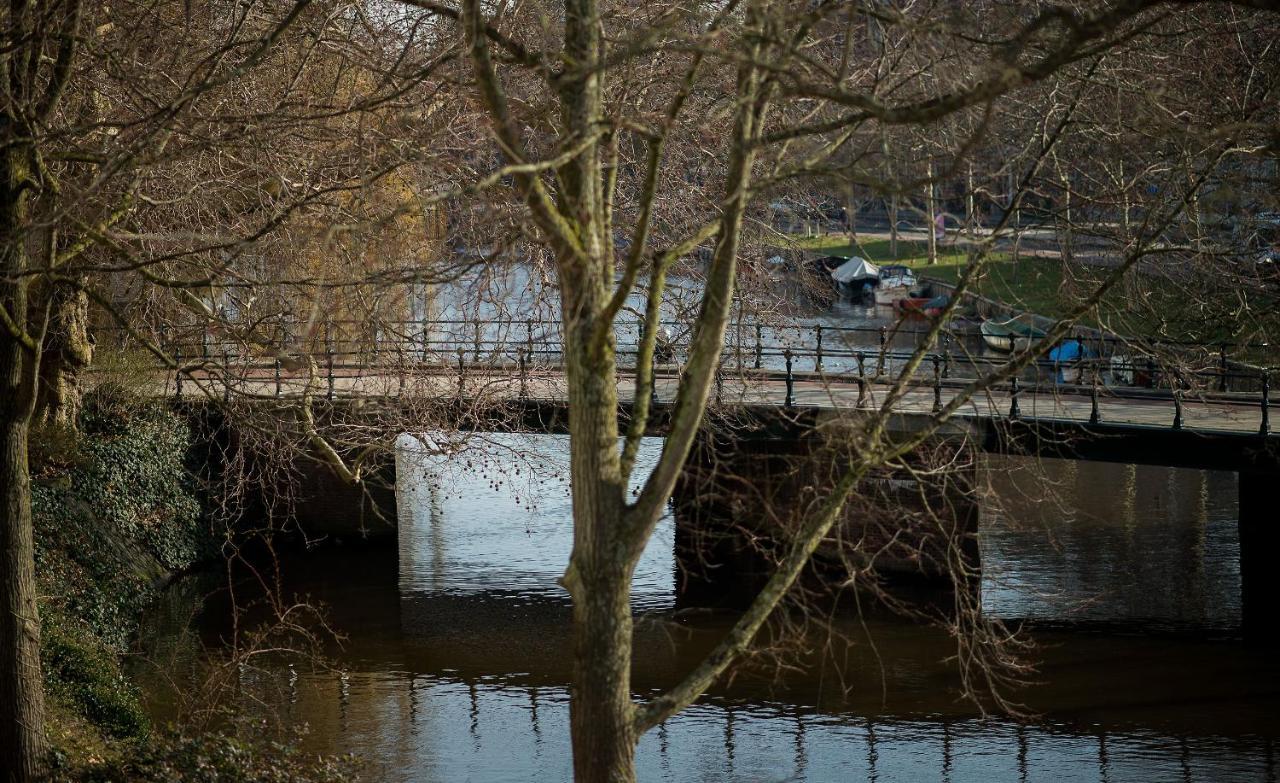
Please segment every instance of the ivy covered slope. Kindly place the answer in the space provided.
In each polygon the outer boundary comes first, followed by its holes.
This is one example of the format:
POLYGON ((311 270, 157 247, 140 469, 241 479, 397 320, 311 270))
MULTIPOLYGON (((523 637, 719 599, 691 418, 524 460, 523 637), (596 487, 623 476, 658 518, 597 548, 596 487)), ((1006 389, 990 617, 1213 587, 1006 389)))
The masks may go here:
POLYGON ((277 742, 265 734, 246 738, 185 727, 153 731, 142 708, 139 692, 123 673, 121 663, 142 615, 166 577, 216 556, 218 542, 211 534, 194 478, 205 466, 196 463, 209 453, 194 442, 189 421, 158 400, 138 401, 116 387, 100 387, 85 398, 76 432, 46 428, 31 438, 36 559, 42 627, 42 659, 48 705, 54 781, 136 781, 148 783, 344 783, 354 776, 351 759, 305 756, 293 742, 277 742))
POLYGON ((187 421, 156 402, 138 402, 107 386, 87 395, 79 419, 79 433, 45 428, 32 436, 33 510, 42 629, 42 659, 52 713, 51 738, 64 763, 101 757, 108 746, 148 736, 149 728, 134 687, 123 676, 119 663, 143 610, 163 578, 215 553, 186 460, 190 452, 191 432, 187 421))

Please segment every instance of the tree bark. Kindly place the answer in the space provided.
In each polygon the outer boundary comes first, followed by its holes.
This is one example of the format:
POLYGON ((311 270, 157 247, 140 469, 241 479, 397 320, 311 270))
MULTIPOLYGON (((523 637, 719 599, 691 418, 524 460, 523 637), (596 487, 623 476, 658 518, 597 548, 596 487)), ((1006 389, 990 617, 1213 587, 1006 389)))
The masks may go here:
MULTIPOLYGON (((595 330, 610 327, 591 318, 570 318, 568 353, 570 432, 574 550, 563 582, 573 597, 574 679, 570 705, 571 732, 576 783, 629 783, 635 780, 634 755, 636 740, 630 682, 632 642, 632 621, 629 598, 631 576, 636 560, 628 545, 623 524, 625 493, 618 448, 617 393, 613 338, 599 341, 595 330)), ((566 303, 574 310, 598 313, 606 292, 590 277, 582 286, 565 286, 566 303)))
POLYGON ((589 523, 602 538, 591 549, 575 555, 576 579, 574 605, 574 634, 575 673, 571 704, 571 731, 575 783, 632 783, 635 779, 634 756, 637 739, 630 683, 633 626, 629 602, 630 572, 611 552, 609 529, 617 530, 620 520, 617 515, 598 516, 589 523))
POLYGON ((10 783, 25 783, 38 779, 45 759, 44 706, 39 648, 40 632, 34 569, 34 553, 28 456, 28 433, 34 410, 36 376, 39 363, 38 340, 27 333, 28 307, 27 253, 23 233, 27 226, 29 169, 24 148, 14 146, 0 160, 4 175, 0 182, 0 290, 0 404, 0 769, 10 783))
POLYGON ((44 424, 74 428, 80 405, 79 375, 92 361, 93 350, 88 335, 88 296, 82 289, 64 282, 54 284, 49 326, 43 344, 35 419, 44 424))
POLYGON ((17 409, 14 393, 25 380, 23 349, 7 338, 0 346, 0 391, 6 401, 0 404, 0 711, 0 758, 6 759, 8 782, 24 783, 38 779, 45 753, 44 708, 40 659, 40 627, 36 599, 33 537, 28 462, 28 415, 17 409))

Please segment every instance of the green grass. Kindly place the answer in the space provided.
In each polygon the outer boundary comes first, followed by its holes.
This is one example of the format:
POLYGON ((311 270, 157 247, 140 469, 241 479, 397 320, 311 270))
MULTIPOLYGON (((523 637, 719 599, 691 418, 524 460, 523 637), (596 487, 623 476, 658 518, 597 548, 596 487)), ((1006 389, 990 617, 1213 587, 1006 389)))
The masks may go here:
MULTIPOLYGON (((1179 282, 1167 277, 1131 272, 1103 298, 1097 308, 1078 320, 1082 325, 1100 327, 1116 334, 1198 342, 1256 342, 1280 330, 1280 301, 1254 292, 1247 300, 1231 287, 1230 277, 1218 279, 1211 274, 1179 282)), ((974 293, 1024 311, 1058 319, 1068 314, 1096 289, 1111 269, 1050 258, 1023 256, 1015 262, 1010 252, 1002 251, 989 255, 982 277, 970 287, 974 293)), ((919 275, 955 285, 969 259, 966 253, 946 243, 939 247, 936 264, 928 263, 926 242, 899 240, 896 254, 891 251, 889 240, 878 239, 851 246, 844 234, 793 239, 793 247, 816 253, 862 256, 878 264, 900 263, 914 268, 919 275)), ((1240 358, 1268 362, 1277 361, 1272 348, 1259 355, 1243 352, 1240 358)))
MULTIPOLYGON (((1056 259, 1022 257, 1016 264, 1009 253, 995 253, 989 257, 984 275, 972 289, 975 293, 1007 304, 1015 308, 1051 317, 1062 316, 1071 305, 1063 299, 1063 264, 1056 259)), ((837 255, 860 255, 878 264, 898 263, 914 268, 919 275, 951 284, 957 283, 968 260, 967 254, 948 245, 939 246, 936 263, 929 264, 926 243, 900 240, 895 255, 888 240, 866 241, 853 248, 844 237, 835 236, 798 240, 797 245, 803 249, 837 255)))

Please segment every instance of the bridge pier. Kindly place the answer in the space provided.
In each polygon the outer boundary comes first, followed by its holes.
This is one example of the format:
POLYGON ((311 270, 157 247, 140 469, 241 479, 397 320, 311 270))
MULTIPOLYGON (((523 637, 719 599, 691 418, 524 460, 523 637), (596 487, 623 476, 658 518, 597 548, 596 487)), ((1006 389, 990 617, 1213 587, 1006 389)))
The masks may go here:
POLYGON ((1239 474, 1239 534, 1242 612, 1242 629, 1247 640, 1267 644, 1280 643, 1280 569, 1276 568, 1275 560, 1280 551, 1280 516, 1277 512, 1277 488, 1280 484, 1280 473, 1241 470, 1239 474))
MULTIPOLYGON (((258 431, 251 419, 245 422, 226 416, 221 409, 198 402, 180 408, 199 435, 194 460, 205 466, 205 480, 212 484, 227 483, 220 491, 241 498, 245 504, 238 532, 245 534, 285 535, 309 542, 326 539, 370 539, 394 535, 397 527, 396 468, 393 451, 364 457, 361 483, 353 485, 342 479, 314 449, 276 448, 273 430, 258 431)), ((341 454, 350 466, 358 455, 350 448, 341 454)), ((280 418, 294 416, 292 410, 280 409, 280 418)), ((282 430, 292 439, 299 433, 282 430)))
MULTIPOLYGON (((796 529, 819 508, 854 455, 833 437, 790 434, 726 438, 707 433, 698 442, 673 497, 676 511, 677 602, 683 606, 742 606, 750 601, 773 572, 773 566, 796 529)), ((897 470, 878 472, 862 481, 855 489, 831 533, 821 543, 800 583, 810 597, 834 600, 850 589, 887 589, 897 598, 917 598, 932 604, 953 605, 952 590, 958 586, 976 596, 981 582, 977 536, 979 510, 974 493, 976 470, 971 453, 946 442, 926 446, 897 470)))
POLYGON ((281 492, 293 492, 292 524, 308 539, 323 537, 345 539, 369 539, 393 536, 397 530, 396 466, 393 456, 367 468, 361 483, 357 485, 349 484, 330 468, 310 454, 292 487, 281 488, 281 492))

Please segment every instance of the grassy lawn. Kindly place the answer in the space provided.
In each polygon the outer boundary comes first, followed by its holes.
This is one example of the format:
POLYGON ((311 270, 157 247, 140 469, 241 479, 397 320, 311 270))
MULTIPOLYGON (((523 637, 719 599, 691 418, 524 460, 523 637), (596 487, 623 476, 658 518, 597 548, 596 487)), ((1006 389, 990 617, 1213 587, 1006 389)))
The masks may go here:
MULTIPOLYGON (((1240 360, 1275 364, 1280 358, 1274 342, 1262 348, 1269 335, 1280 334, 1280 297, 1263 292, 1242 293, 1230 277, 1214 274, 1212 270, 1201 269, 1181 282, 1168 276, 1131 273, 1078 322, 1118 334, 1201 343, 1252 343, 1252 347, 1241 347, 1234 352, 1240 360)), ((1065 315, 1096 289, 1098 284, 1111 270, 1101 266, 1062 263, 1058 258, 1021 257, 1017 263, 1009 252, 1001 251, 989 257, 984 275, 973 286, 973 292, 1021 310, 1056 319, 1065 315)), ((837 234, 826 237, 795 238, 792 247, 839 256, 858 255, 880 264, 900 264, 913 267, 918 275, 955 284, 968 260, 964 251, 944 242, 939 248, 937 264, 928 264, 928 243, 898 239, 896 256, 886 239, 876 239, 850 247, 848 235, 837 234)))
MULTIPOLYGON (((1059 260, 1023 257, 1015 264, 1010 253, 996 253, 989 258, 984 276, 974 287, 975 293, 1027 311, 1051 317, 1062 315, 1070 304, 1062 301, 1063 280, 1062 264, 1059 260)), ((887 240, 873 240, 851 247, 843 235, 799 240, 796 245, 807 250, 838 255, 860 255, 878 264, 898 263, 915 268, 919 275, 952 284, 957 282, 967 261, 967 254, 949 245, 940 245, 936 264, 928 264, 927 243, 899 240, 896 255, 891 252, 891 243, 887 240)))
MULTIPOLYGON (((1191 293, 1207 285, 1202 278, 1178 282, 1167 277, 1132 273, 1103 298, 1097 309, 1081 318, 1080 323, 1120 334, 1199 342, 1255 342, 1280 328, 1280 308, 1255 297, 1253 303, 1270 312, 1243 312, 1239 297, 1215 287, 1213 295, 1191 293)), ((1023 256, 1016 263, 1007 251, 991 254, 982 277, 972 288, 975 293, 1019 309, 1053 318, 1062 317, 1093 291, 1110 269, 1078 263, 1064 264, 1060 259, 1023 256)), ((862 256, 878 264, 899 263, 915 268, 918 275, 953 284, 957 282, 967 260, 967 254, 948 244, 940 245, 936 264, 929 264, 925 242, 899 240, 895 256, 888 240, 876 239, 851 247, 845 234, 796 239, 794 246, 815 253, 862 256)), ((1245 351, 1240 358, 1271 362, 1278 360, 1274 349, 1268 348, 1258 355, 1245 351)))

